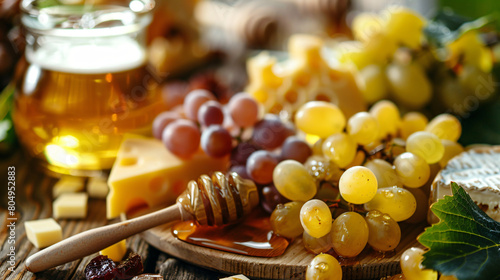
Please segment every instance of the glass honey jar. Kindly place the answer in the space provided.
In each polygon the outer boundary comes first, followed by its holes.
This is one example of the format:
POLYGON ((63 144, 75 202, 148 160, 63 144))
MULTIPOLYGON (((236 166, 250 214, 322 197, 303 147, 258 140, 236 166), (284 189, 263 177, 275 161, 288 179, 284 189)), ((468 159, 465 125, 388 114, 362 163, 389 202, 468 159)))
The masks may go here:
POLYGON ((21 143, 33 156, 40 159, 51 171, 64 174, 83 175, 89 172, 111 168, 124 135, 129 133, 147 135, 151 133, 151 124, 156 115, 165 109, 160 94, 157 77, 148 65, 145 42, 146 29, 151 20, 150 12, 155 3, 150 0, 135 0, 123 2, 100 4, 96 0, 91 3, 61 4, 55 1, 24 0, 22 4, 22 23, 26 31, 26 53, 18 66, 13 117, 16 132, 21 143))

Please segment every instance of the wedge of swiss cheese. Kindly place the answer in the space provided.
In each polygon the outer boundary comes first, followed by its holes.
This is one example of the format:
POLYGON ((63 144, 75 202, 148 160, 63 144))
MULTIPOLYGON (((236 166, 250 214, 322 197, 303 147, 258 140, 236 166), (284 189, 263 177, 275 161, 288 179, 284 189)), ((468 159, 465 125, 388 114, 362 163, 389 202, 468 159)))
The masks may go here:
MULTIPOLYGON (((500 146, 494 146, 492 147, 480 147, 472 149, 462 153, 449 161, 446 167, 438 173, 431 187, 430 204, 447 195, 451 195, 451 180, 462 186, 476 204, 488 215, 495 220, 500 222, 500 146)), ((439 220, 429 210, 429 222, 434 223, 439 220)))
POLYGON ((210 174, 214 171, 226 171, 228 163, 228 157, 215 159, 206 155, 201 151, 188 160, 183 160, 170 153, 159 140, 146 138, 127 138, 122 143, 108 180, 110 191, 107 197, 107 218, 112 219, 129 210, 144 205, 153 206, 163 204, 173 204, 178 196, 186 187, 189 181, 197 178, 203 174, 210 174))

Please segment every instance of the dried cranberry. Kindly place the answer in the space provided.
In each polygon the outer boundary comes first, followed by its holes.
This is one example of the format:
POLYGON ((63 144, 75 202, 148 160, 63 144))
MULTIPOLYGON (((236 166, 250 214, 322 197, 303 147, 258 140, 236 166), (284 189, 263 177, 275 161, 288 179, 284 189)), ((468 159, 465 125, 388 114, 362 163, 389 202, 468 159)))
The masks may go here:
POLYGON ((87 280, 111 280, 115 277, 116 271, 116 264, 109 258, 107 256, 99 255, 90 261, 87 265, 85 269, 85 276, 87 280))
POLYGON ((131 253, 125 261, 120 262, 116 270, 117 270, 116 277, 120 279, 129 279, 142 273, 143 271, 143 265, 142 261, 141 256, 135 253, 131 253))

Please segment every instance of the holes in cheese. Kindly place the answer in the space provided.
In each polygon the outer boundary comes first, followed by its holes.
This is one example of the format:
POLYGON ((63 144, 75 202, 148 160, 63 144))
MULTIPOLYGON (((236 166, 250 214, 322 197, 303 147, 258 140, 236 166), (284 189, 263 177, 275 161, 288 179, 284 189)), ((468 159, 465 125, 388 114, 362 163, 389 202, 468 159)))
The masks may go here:
POLYGON ((162 190, 162 186, 164 185, 164 178, 159 176, 152 179, 149 184, 149 190, 152 192, 158 192, 162 190))

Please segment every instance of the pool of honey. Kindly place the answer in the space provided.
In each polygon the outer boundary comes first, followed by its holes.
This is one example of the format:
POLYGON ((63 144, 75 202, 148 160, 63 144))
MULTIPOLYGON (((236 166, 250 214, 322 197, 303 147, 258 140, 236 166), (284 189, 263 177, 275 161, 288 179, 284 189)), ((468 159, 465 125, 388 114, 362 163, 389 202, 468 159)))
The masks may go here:
POLYGON ((13 116, 16 131, 23 146, 33 155, 47 162, 49 169, 57 172, 74 174, 77 170, 98 170, 111 168, 124 134, 130 133, 147 135, 151 133, 151 124, 156 115, 165 109, 161 99, 157 81, 146 65, 120 72, 89 74, 67 73, 48 70, 24 60, 20 63, 16 80, 17 86, 13 116))
POLYGON ((274 257, 282 255, 290 243, 287 239, 273 234, 270 222, 269 217, 262 209, 254 209, 250 215, 239 223, 219 227, 201 226, 192 221, 186 221, 175 224, 172 228, 173 235, 181 240, 192 244, 229 252, 245 255, 260 257, 274 257))

